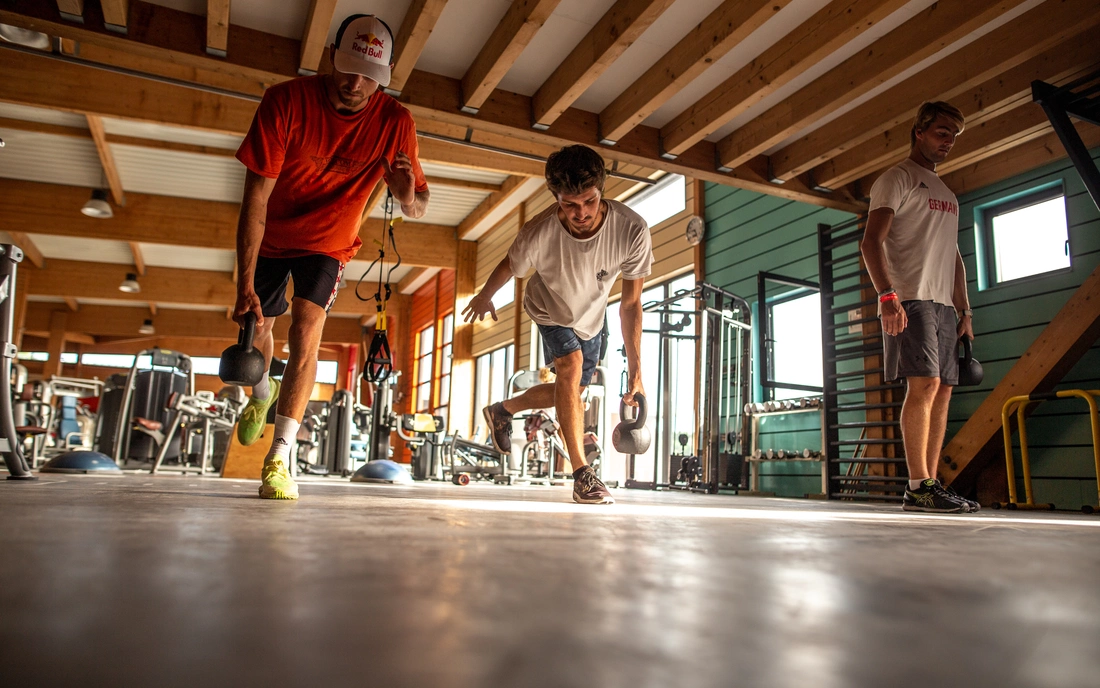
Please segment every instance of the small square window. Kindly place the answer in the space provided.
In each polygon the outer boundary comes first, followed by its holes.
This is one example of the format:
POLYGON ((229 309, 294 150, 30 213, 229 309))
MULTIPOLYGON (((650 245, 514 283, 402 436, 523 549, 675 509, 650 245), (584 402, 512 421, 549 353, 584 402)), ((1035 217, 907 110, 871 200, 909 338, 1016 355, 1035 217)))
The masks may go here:
POLYGON ((989 286, 1071 268, 1071 263, 1065 199, 1062 189, 1058 186, 985 208, 982 213, 984 219, 981 238, 984 245, 985 277, 981 282, 989 286))

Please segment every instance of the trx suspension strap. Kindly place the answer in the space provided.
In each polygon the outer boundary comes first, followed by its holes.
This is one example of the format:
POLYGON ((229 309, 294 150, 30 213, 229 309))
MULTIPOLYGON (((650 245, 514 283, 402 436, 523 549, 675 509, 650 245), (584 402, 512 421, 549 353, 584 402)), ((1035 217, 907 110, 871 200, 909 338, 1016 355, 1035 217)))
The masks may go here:
POLYGON ((401 257, 397 250, 392 226, 402 218, 393 218, 393 195, 388 192, 384 202, 383 233, 379 246, 378 256, 363 274, 356 286, 355 294, 360 300, 367 301, 372 297, 365 297, 359 293, 359 288, 369 273, 378 265, 379 273, 378 287, 373 297, 376 303, 377 318, 375 332, 368 351, 365 374, 370 381, 377 384, 388 378, 392 370, 393 358, 387 336, 387 303, 392 294, 390 280, 392 274, 401 264, 401 257), (387 238, 398 261, 386 271, 383 279, 385 252, 385 248, 387 238))

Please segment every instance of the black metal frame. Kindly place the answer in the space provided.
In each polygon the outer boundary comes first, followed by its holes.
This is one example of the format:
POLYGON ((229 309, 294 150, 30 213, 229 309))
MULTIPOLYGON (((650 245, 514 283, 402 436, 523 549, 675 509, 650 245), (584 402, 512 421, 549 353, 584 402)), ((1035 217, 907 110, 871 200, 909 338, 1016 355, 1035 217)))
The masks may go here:
POLYGON ((1100 69, 1059 87, 1038 80, 1032 82, 1033 100, 1043 108, 1055 131, 1061 141, 1096 205, 1100 210, 1100 172, 1069 116, 1100 126, 1100 95, 1100 69))
POLYGON ((772 379, 772 370, 773 358, 770 344, 774 341, 771 337, 771 307, 806 295, 801 292, 781 296, 769 302, 766 293, 768 282, 794 287, 798 289, 809 289, 820 294, 820 285, 815 282, 785 276, 761 270, 758 274, 758 335, 757 339, 760 368, 760 383, 764 391, 764 401, 773 400, 775 388, 792 389, 822 394, 823 387, 781 382, 772 379))
POLYGON ((900 423, 896 421, 866 421, 866 412, 871 410, 900 409, 901 401, 868 404, 864 396, 869 392, 905 389, 902 383, 874 385, 861 384, 840 386, 839 381, 882 372, 882 368, 862 368, 841 372, 838 365, 840 361, 865 360, 867 356, 882 355, 882 335, 837 336, 851 325, 877 321, 877 317, 849 321, 846 316, 849 310, 877 304, 874 299, 836 306, 836 297, 873 289, 867 271, 859 263, 859 243, 864 233, 865 216, 834 226, 818 224, 823 370, 823 396, 825 445, 823 449, 827 461, 828 483, 827 498, 890 501, 900 501, 907 477, 841 474, 841 468, 873 464, 899 464, 902 473, 907 473, 903 457, 856 457, 857 447, 895 445, 904 456, 902 439, 840 439, 840 430, 895 427, 900 438, 900 423), (840 423, 840 413, 863 412, 864 421, 840 423), (837 282, 854 280, 855 286, 836 287, 837 282), (843 401, 848 395, 859 395, 859 402, 843 401), (855 244, 855 252, 841 252, 837 250, 855 244), (857 267, 854 271, 844 264, 857 260, 857 267))
POLYGON ((5 464, 9 473, 8 480, 36 480, 22 452, 22 445, 16 430, 12 406, 11 372, 17 353, 17 349, 13 342, 13 329, 14 307, 17 266, 23 259, 23 251, 13 244, 0 244, 0 310, 0 355, 3 359, 0 363, 0 438, 8 447, 2 451, 5 464))

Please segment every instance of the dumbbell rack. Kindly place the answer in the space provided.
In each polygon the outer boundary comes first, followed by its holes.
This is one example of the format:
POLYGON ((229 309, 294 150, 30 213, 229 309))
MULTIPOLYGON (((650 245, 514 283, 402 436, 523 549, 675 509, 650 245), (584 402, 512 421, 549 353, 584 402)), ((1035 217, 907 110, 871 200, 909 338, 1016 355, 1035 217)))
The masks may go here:
POLYGON ((821 493, 810 497, 823 499, 827 497, 829 479, 826 446, 826 430, 824 405, 812 406, 812 407, 780 409, 753 413, 750 417, 750 443, 749 452, 745 459, 750 468, 750 491, 740 493, 749 496, 774 496, 774 492, 763 492, 759 490, 760 468, 762 463, 783 462, 787 461, 818 462, 821 467, 821 493), (816 456, 806 457, 800 454, 782 458, 768 458, 758 455, 759 422, 761 418, 795 414, 816 413, 820 414, 821 444, 822 449, 816 456))

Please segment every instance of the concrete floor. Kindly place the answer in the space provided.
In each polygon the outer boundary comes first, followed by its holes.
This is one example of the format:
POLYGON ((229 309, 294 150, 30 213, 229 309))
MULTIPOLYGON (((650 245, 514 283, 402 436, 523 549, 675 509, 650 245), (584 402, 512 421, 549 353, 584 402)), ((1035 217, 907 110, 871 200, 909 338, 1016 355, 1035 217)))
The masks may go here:
POLYGON ((618 506, 573 506, 566 489, 433 484, 398 487, 321 480, 303 483, 300 503, 261 502, 254 482, 128 474, 122 477, 44 476, 35 483, 0 482, 0 686, 280 686, 611 687, 1090 686, 1100 686, 1100 519, 1067 514, 983 512, 975 516, 914 516, 893 507, 617 490, 618 506))

